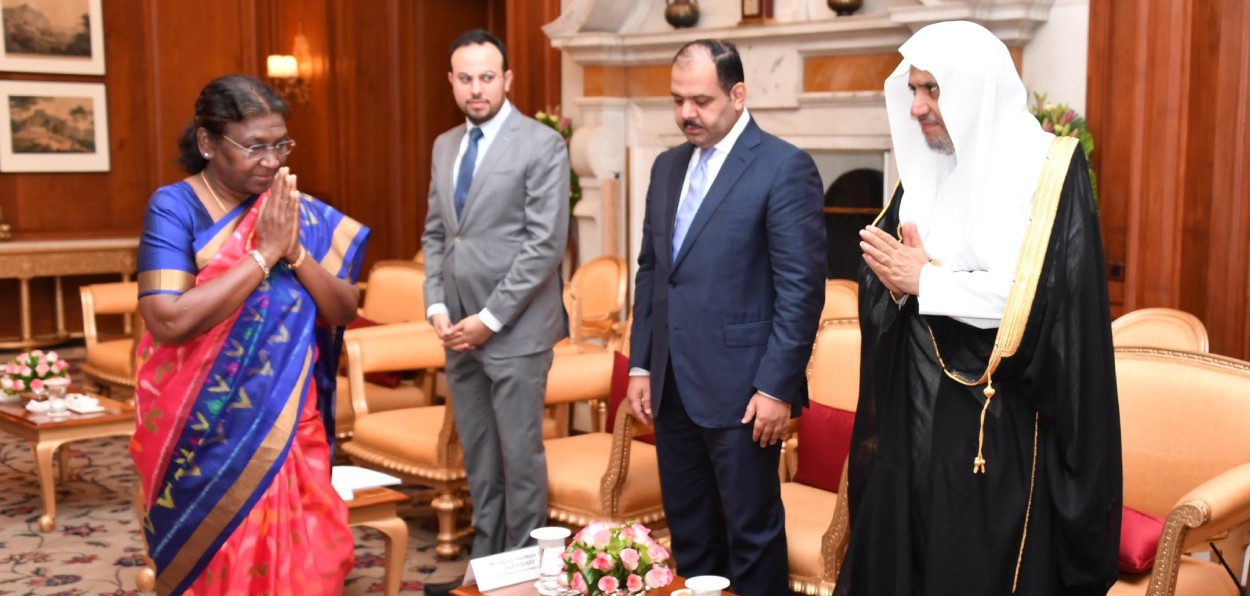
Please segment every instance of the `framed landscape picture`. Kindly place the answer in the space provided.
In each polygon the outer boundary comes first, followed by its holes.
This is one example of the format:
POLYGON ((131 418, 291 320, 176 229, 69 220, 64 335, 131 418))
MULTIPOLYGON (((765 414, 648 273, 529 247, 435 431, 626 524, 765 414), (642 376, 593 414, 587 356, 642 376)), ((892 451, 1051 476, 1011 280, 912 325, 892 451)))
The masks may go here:
POLYGON ((105 84, 14 81, 0 81, 0 172, 102 172, 110 169, 105 84))
POLYGON ((4 38, 0 46, 0 71, 98 75, 105 73, 102 15, 102 0, 0 0, 0 30, 4 38))

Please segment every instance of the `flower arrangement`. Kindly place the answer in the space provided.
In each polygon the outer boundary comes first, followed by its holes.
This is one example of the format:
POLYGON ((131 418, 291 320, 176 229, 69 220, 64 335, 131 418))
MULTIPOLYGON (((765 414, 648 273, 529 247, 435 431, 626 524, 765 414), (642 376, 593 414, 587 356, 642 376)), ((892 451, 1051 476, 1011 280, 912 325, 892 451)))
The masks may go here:
POLYGON ((613 594, 638 594, 648 589, 664 587, 673 581, 674 575, 668 566, 669 552, 650 537, 650 530, 642 525, 595 522, 578 532, 562 555, 566 571, 559 578, 560 584, 578 593, 590 596, 613 594))
MULTIPOLYGON (((535 119, 560 133, 567 143, 574 132, 569 118, 561 116, 559 105, 554 108, 548 108, 535 113, 535 119)), ((570 212, 577 203, 582 195, 578 177, 570 165, 570 212)))
POLYGON ((40 350, 33 350, 19 355, 3 367, 4 376, 0 378, 0 389, 6 394, 11 396, 28 391, 42 391, 45 380, 54 377, 68 378, 68 362, 60 358, 55 351, 44 352, 40 350))
POLYGON ((1064 103, 1056 104, 1047 102, 1047 94, 1034 92, 1034 105, 1030 107, 1030 111, 1038 121, 1046 132, 1050 132, 1058 136, 1070 136, 1078 139, 1089 163, 1089 175, 1094 197, 1095 205, 1098 206, 1098 189, 1096 176, 1090 159, 1094 149, 1094 140, 1087 127, 1085 119, 1073 110, 1069 105, 1064 103))

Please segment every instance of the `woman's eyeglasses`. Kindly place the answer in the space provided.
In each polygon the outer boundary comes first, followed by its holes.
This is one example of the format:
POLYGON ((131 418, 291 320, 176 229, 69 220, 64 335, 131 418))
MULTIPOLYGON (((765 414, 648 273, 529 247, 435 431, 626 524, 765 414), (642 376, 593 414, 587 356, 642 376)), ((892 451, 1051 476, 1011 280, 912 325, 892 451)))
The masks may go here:
POLYGON ((256 161, 260 160, 268 150, 272 150, 276 158, 283 158, 289 155, 296 145, 295 141, 290 139, 284 140, 272 145, 266 144, 257 144, 246 147, 224 134, 221 136, 244 152, 245 159, 256 161))

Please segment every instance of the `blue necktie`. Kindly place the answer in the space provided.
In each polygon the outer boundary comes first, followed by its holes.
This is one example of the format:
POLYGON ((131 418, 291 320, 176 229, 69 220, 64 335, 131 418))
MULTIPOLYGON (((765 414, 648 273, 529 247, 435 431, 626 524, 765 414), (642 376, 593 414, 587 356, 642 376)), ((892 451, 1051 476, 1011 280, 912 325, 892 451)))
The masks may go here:
POLYGON ((714 152, 715 147, 702 149, 699 161, 691 175, 687 192, 677 211, 674 226, 672 241, 672 258, 675 262, 682 243, 706 193, 708 164, 709 159, 714 152))
POLYGON ((473 127, 469 133, 469 143, 461 161, 454 193, 454 207, 458 220, 463 210, 472 183, 478 150, 478 142, 484 135, 480 127, 473 127))

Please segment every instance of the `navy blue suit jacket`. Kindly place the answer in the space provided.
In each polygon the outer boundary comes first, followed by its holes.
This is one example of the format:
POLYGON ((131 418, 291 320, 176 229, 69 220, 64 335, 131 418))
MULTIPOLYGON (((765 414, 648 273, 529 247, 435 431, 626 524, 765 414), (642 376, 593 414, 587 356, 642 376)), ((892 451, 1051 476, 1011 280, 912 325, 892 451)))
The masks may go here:
POLYGON ((733 147, 697 212, 674 263, 671 253, 672 230, 682 186, 694 146, 688 142, 662 153, 653 164, 638 262, 630 363, 651 372, 652 411, 659 414, 666 377, 672 374, 691 420, 707 429, 739 426, 751 397, 757 390, 790 403, 795 416, 807 404, 806 371, 824 300, 826 244, 821 180, 811 156, 792 145, 764 132, 751 120, 733 147))

